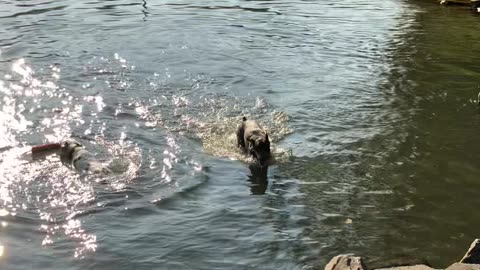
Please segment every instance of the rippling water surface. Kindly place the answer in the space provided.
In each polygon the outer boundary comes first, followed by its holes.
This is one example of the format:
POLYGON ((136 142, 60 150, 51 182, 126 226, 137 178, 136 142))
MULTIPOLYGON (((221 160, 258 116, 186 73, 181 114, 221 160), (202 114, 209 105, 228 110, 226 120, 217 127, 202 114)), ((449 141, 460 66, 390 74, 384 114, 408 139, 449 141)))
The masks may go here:
POLYGON ((477 103, 480 42, 478 19, 460 8, 446 9, 430 3, 399 1, 188 1, 0 1, 0 267, 6 269, 319 269, 337 253, 356 252, 372 262, 404 257, 425 259, 438 268, 459 258, 474 236, 480 218, 472 213, 480 201, 478 128, 480 119, 477 103), (102 176, 82 176, 62 165, 57 155, 31 159, 30 146, 75 138, 99 159, 110 163, 115 172, 102 176), (269 131, 276 160, 267 170, 257 168, 235 148, 234 130, 243 115, 259 121, 269 131))

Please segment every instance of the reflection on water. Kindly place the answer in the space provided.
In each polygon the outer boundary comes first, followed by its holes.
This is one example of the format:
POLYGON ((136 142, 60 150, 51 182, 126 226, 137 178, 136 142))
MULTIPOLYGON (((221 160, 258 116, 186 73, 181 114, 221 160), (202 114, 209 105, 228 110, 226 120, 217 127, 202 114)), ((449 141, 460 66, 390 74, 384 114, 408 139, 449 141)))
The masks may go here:
POLYGON ((249 167, 251 173, 252 174, 248 176, 250 184, 251 193, 254 195, 260 195, 265 194, 266 191, 268 186, 268 166, 260 166, 257 164, 250 164, 249 167))
MULTIPOLYGON (((30 148, 20 145, 44 142, 60 142, 72 135, 70 125, 85 123, 81 118, 85 105, 79 105, 75 99, 51 81, 45 81, 36 77, 34 71, 23 58, 13 62, 11 66, 12 73, 4 76, 8 81, 0 81, 3 96, 2 111, 2 142, 3 148, 0 154, 0 170, 1 174, 0 189, 0 200, 3 218, 22 216, 32 211, 38 213, 39 230, 45 234, 41 246, 55 245, 60 235, 65 235, 74 245, 73 257, 78 258, 84 257, 86 253, 96 251, 96 236, 82 227, 82 221, 76 217, 94 207, 95 196, 94 185, 96 181, 89 176, 83 177, 61 165, 58 155, 50 155, 43 158, 32 159, 30 148), (21 137, 28 138, 30 142, 21 141, 21 137)), ((111 166, 116 175, 108 176, 107 182, 116 190, 124 190, 127 183, 136 176, 141 163, 139 149, 126 139, 125 133, 120 133, 120 139, 113 144, 105 140, 101 137, 103 129, 96 133, 96 145, 109 153, 112 158, 111 166)), ((83 99, 88 103, 95 103, 97 112, 101 112, 105 104, 100 96, 93 97, 88 96, 83 99)), ((51 66, 51 78, 57 80, 61 77, 60 68, 51 66)), ((91 134, 91 126, 84 132, 86 136, 91 134)), ((9 224, 6 220, 1 224, 9 224)), ((97 156, 102 151, 97 151, 97 156)))
POLYGON ((93 190, 91 185, 83 181, 77 176, 64 167, 59 167, 60 161, 57 157, 49 157, 42 161, 22 160, 28 156, 29 149, 21 148, 13 148, 12 150, 3 152, 1 159, 2 180, 1 185, 2 194, 1 199, 2 207, 7 209, 5 216, 20 217, 33 210, 37 212, 41 223, 40 230, 45 232, 45 237, 42 241, 42 245, 48 245, 54 242, 52 236, 62 231, 73 240, 80 240, 75 250, 75 256, 81 256, 90 249, 95 249, 95 236, 84 232, 80 227, 80 221, 71 219, 70 214, 84 207, 94 200, 93 190), (78 223, 78 230, 74 233, 70 232, 69 221, 78 223))

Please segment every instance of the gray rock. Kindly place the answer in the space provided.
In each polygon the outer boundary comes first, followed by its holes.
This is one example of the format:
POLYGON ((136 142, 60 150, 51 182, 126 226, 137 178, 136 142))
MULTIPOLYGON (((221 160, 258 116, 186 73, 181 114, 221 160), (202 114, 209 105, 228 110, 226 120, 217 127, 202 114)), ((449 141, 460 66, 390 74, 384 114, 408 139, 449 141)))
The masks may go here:
POLYGON ((352 255, 339 255, 333 258, 332 258, 330 262, 325 266, 325 270, 366 270, 366 268, 363 262, 361 257, 357 257, 352 255))
POLYGON ((480 265, 476 264, 472 264, 458 263, 454 263, 445 270, 480 270, 480 265))
POLYGON ((375 270, 434 270, 434 268, 432 268, 426 265, 422 264, 418 264, 418 265, 405 266, 401 266, 388 268, 379 268, 375 270))
POLYGON ((430 266, 430 265, 426 259, 421 259, 414 257, 406 255, 400 255, 395 258, 385 260, 367 261, 366 262, 366 266, 367 264, 369 269, 374 269, 393 268, 403 266, 410 266, 423 265, 430 266))
POLYGON ((469 249, 462 259, 461 258, 460 263, 471 264, 480 264, 480 241, 479 239, 475 239, 472 243, 469 249))

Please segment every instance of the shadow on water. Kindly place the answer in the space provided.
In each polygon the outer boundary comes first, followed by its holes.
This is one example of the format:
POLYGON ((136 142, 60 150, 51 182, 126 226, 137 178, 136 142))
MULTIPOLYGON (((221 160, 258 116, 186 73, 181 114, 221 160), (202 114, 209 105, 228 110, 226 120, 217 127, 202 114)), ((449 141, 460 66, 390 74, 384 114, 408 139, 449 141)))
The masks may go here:
POLYGON ((144 15, 143 20, 146 21, 148 16, 149 16, 148 8, 147 5, 147 1, 145 0, 141 0, 143 1, 142 8, 143 6, 142 12, 144 15))
MULTIPOLYGON (((480 122, 476 101, 478 90, 478 59, 471 56, 480 53, 480 40, 476 30, 480 25, 480 21, 461 8, 446 9, 440 6, 418 3, 418 8, 427 12, 418 13, 410 36, 405 36, 405 42, 392 56, 393 67, 391 81, 396 83, 392 85, 398 100, 396 107, 405 115, 403 123, 396 130, 401 136, 396 139, 399 143, 395 152, 391 152, 386 160, 385 168, 378 170, 377 178, 391 186, 395 194, 392 198, 391 207, 399 210, 391 212, 391 219, 384 234, 385 245, 394 247, 399 244, 403 247, 396 251, 425 258, 435 266, 444 267, 460 257, 465 248, 478 233, 471 225, 480 222, 478 216, 472 215, 468 209, 473 205, 478 205, 480 201, 474 191, 480 189, 480 184, 477 180, 480 172, 478 134, 480 122)), ((392 248, 387 254, 394 256, 392 248)))
POLYGON ((22 16, 34 15, 38 15, 51 12, 54 11, 62 10, 68 7, 67 5, 60 5, 62 6, 57 6, 48 8, 34 9, 28 10, 30 11, 22 12, 14 13, 14 14, 2 17, 0 17, 0 19, 5 18, 14 18, 22 16))
POLYGON ((117 4, 105 5, 101 7, 98 7, 96 8, 102 10, 107 9, 105 10, 113 9, 121 7, 140 6, 138 5, 144 6, 144 4, 138 3, 127 3, 123 4, 117 4))
POLYGON ((429 3, 409 2, 406 8, 413 12, 405 17, 410 24, 396 33, 391 39, 384 57, 386 68, 379 73, 379 80, 375 87, 383 96, 385 103, 379 107, 385 114, 380 115, 378 125, 382 129, 381 133, 345 145, 341 151, 309 158, 297 158, 293 161, 279 166, 279 174, 282 179, 294 178, 304 195, 301 199, 308 219, 303 226, 302 237, 319 241, 321 259, 315 264, 322 265, 338 253, 351 252, 362 255, 372 262, 399 261, 426 261, 435 267, 443 267, 457 260, 471 241, 478 233, 472 225, 480 222, 479 217, 471 212, 471 206, 480 204, 480 198, 474 194, 480 187, 478 176, 480 172, 478 134, 480 122, 480 111, 477 104, 479 59, 471 56, 480 54, 480 38, 475 33, 480 25, 478 18, 470 15, 460 8, 449 9, 429 3))
POLYGON ((277 15, 281 15, 281 13, 277 11, 273 11, 269 8, 253 8, 238 6, 239 5, 233 6, 193 6, 189 5, 188 8, 198 9, 215 10, 224 10, 222 9, 229 10, 236 10, 252 12, 269 12, 273 13, 277 15))

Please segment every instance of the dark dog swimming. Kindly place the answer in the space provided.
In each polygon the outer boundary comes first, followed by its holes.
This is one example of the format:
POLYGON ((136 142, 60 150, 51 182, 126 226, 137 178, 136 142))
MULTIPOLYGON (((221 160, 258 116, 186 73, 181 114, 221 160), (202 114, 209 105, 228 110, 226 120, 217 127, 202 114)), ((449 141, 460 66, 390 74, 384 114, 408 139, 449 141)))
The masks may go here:
POLYGON ((240 148, 248 155, 254 157, 262 166, 267 164, 271 157, 270 144, 269 138, 267 133, 257 122, 253 120, 249 120, 245 117, 243 117, 242 122, 239 126, 237 130, 237 143, 240 148))

